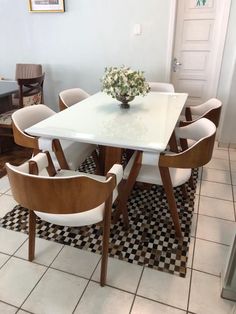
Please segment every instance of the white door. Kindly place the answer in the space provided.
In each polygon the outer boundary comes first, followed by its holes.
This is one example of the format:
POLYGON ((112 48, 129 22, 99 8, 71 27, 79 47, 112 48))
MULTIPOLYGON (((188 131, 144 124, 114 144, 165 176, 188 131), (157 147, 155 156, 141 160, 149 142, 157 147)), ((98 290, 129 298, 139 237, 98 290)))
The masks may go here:
POLYGON ((176 26, 173 56, 173 64, 171 80, 174 85, 177 92, 187 92, 189 95, 187 105, 197 105, 212 97, 216 97, 217 88, 221 65, 230 7, 231 0, 179 0, 177 5, 176 20, 176 26))

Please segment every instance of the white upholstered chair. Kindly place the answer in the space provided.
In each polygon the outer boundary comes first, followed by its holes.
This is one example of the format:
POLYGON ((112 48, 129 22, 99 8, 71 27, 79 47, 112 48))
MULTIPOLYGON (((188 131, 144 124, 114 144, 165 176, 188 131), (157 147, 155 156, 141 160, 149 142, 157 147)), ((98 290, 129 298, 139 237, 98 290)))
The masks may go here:
POLYGON ((219 99, 213 98, 212 98, 199 105, 193 106, 189 106, 185 108, 185 112, 186 118, 187 121, 191 121, 204 117, 209 119, 210 120, 218 127, 219 123, 222 105, 222 103, 219 99))
POLYGON ((129 196, 135 182, 142 182, 150 184, 163 185, 166 193, 170 211, 174 225, 177 237, 181 237, 182 236, 176 204, 173 192, 173 187, 181 186, 188 181, 191 176, 191 169, 200 167, 209 162, 211 158, 214 145, 214 143, 216 128, 213 122, 205 118, 202 118, 185 127, 181 127, 176 130, 180 138, 189 138, 195 140, 195 144, 183 152, 178 153, 164 152, 159 155, 155 153, 137 152, 132 156, 124 171, 124 178, 126 181, 123 188, 122 195, 119 205, 120 210, 125 207, 129 196))
POLYGON ((87 98, 88 96, 89 98, 89 94, 83 90, 79 88, 71 88, 73 89, 68 89, 63 91, 59 93, 59 107, 60 111, 61 111, 87 98))
POLYGON ((175 92, 173 84, 169 83, 157 82, 148 82, 148 83, 150 87, 150 91, 155 92, 153 91, 160 92, 168 92, 173 93, 175 92))
POLYGON ((123 172, 122 166, 117 164, 111 168, 106 177, 86 174, 68 170, 62 170, 58 173, 53 167, 52 162, 48 153, 39 153, 27 162, 19 166, 14 166, 7 163, 6 168, 13 196, 18 203, 29 210, 29 249, 28 258, 31 262, 34 259, 35 247, 36 215, 47 222, 59 225, 75 227, 89 225, 102 222, 103 228, 103 240, 101 270, 100 285, 104 286, 106 281, 110 228, 112 208, 112 204, 118 194, 117 187, 122 178, 123 172), (39 173, 45 170, 46 168, 51 176, 40 176, 39 173))
MULTIPOLYGON (((59 163, 60 168, 65 169, 69 169, 76 170, 86 158, 92 154, 96 163, 96 145, 89 144, 85 143, 74 142, 66 140, 41 140, 33 136, 26 133, 24 130, 35 124, 55 114, 55 112, 51 109, 45 105, 40 104, 34 106, 26 107, 18 110, 13 113, 12 118, 12 124, 15 143, 21 146, 31 148, 37 152, 40 150, 48 150, 52 153, 54 152, 59 163)), ((54 157, 52 161, 57 161, 54 157)))
MULTIPOLYGON (((216 127, 218 127, 221 113, 222 106, 222 102, 216 98, 212 98, 207 101, 199 105, 195 106, 186 107, 186 112, 185 110, 187 121, 180 121, 179 126, 185 126, 190 124, 198 119, 204 118, 208 119, 214 123, 216 127)), ((180 142, 181 147, 184 151, 186 149, 195 143, 195 141, 191 139, 185 140, 187 139, 181 139, 180 142)))

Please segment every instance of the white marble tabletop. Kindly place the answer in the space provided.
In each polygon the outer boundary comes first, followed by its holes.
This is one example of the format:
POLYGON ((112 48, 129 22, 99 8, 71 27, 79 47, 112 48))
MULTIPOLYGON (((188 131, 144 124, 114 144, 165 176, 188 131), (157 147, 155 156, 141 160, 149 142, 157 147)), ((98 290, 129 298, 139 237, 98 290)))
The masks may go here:
POLYGON ((44 138, 56 138, 98 144, 106 146, 118 147, 157 152, 163 151, 166 147, 170 137, 186 101, 188 95, 184 93, 169 93, 149 92, 145 97, 140 96, 136 97, 130 104, 130 109, 122 109, 118 101, 107 95, 105 93, 99 92, 61 112, 54 115, 25 130, 27 133, 44 138))

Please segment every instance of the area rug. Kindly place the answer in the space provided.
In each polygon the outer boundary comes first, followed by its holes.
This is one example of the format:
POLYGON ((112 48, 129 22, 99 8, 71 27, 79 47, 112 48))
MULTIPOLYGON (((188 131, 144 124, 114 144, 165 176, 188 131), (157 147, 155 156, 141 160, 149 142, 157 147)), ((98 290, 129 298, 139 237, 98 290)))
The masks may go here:
MULTIPOLYGON (((145 190, 136 185, 128 201, 128 207, 130 227, 128 230, 124 230, 121 218, 117 224, 111 226, 110 245, 109 256, 131 263, 142 265, 181 276, 182 278, 186 275, 191 223, 194 207, 194 201, 195 189, 191 189, 188 185, 188 199, 184 200, 179 188, 175 188, 175 194, 181 225, 183 236, 183 240, 177 240, 168 207, 166 196, 162 187, 153 185, 151 189, 145 190)), ((42 221, 38 217, 37 226, 37 236, 44 239, 53 241, 100 254, 102 242, 102 228, 98 225, 94 225, 87 227, 78 228, 64 227, 50 224, 42 221)), ((28 210, 17 205, 13 210, 0 220, 0 226, 12 230, 27 233, 28 227, 28 210)), ((83 169, 89 172, 93 172, 93 164, 89 160, 83 169)), ((196 187, 197 175, 197 169, 194 172, 194 182, 196 187)))

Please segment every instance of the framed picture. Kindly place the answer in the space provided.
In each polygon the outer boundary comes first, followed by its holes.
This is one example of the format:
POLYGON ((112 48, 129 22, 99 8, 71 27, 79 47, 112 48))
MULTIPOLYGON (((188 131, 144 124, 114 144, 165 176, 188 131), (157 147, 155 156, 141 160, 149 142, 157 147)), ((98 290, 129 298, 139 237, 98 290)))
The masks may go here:
POLYGON ((29 8, 30 12, 64 12, 65 10, 64 0, 29 0, 29 8))

